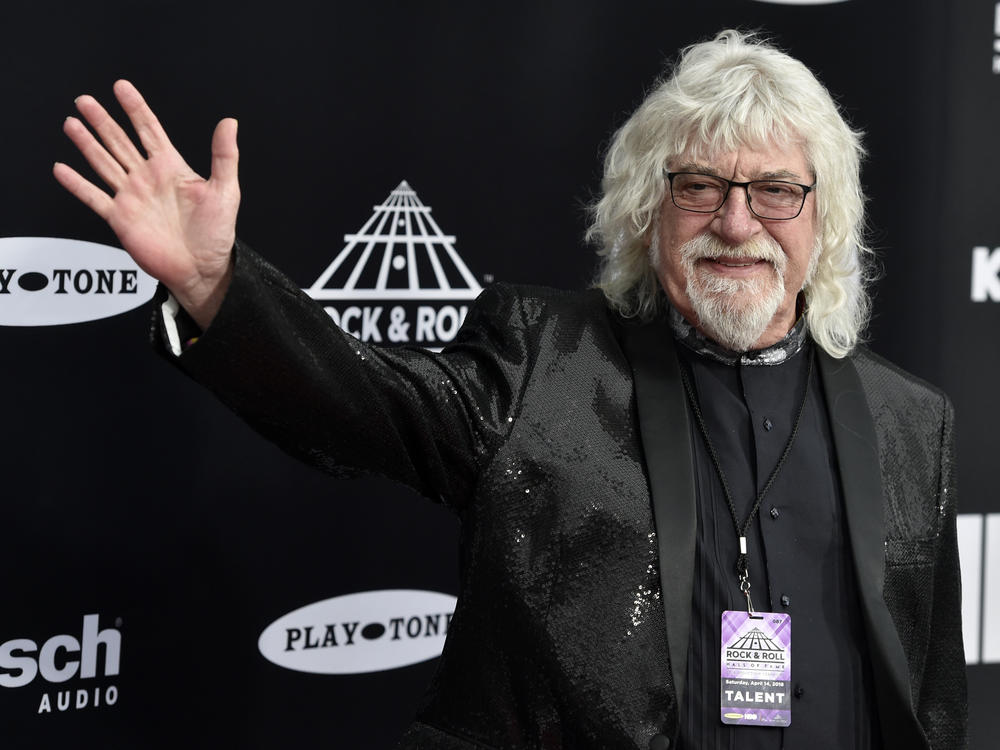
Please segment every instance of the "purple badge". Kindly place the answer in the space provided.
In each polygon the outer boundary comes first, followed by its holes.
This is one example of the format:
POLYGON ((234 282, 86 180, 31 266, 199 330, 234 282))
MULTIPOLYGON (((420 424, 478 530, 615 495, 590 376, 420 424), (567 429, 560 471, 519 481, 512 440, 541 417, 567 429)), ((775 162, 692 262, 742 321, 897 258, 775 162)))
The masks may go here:
POLYGON ((751 615, 745 611, 724 611, 721 620, 721 719, 724 724, 768 726, 789 726, 791 719, 790 690, 791 661, 790 656, 790 615, 776 613, 758 612, 751 615))

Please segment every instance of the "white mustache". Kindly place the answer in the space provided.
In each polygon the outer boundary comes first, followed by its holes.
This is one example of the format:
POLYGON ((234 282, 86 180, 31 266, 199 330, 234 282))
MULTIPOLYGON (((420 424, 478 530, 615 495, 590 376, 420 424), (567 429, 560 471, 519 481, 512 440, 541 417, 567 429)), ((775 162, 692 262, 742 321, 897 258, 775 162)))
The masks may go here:
POLYGON ((782 278, 787 264, 787 259, 780 247, 773 239, 766 237, 756 237, 736 246, 728 245, 713 235, 707 233, 696 236, 682 245, 678 250, 683 260, 691 264, 702 259, 762 260, 771 263, 782 278))

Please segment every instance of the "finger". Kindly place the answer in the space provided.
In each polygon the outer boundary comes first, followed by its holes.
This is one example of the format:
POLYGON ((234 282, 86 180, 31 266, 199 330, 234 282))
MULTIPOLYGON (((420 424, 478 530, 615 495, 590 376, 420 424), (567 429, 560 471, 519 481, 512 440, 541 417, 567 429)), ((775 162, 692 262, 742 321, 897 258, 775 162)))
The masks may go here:
POLYGON ((84 178, 72 168, 65 164, 57 162, 53 167, 53 175, 60 184, 103 219, 107 221, 113 208, 113 200, 108 194, 84 178))
POLYGON ((76 146, 91 166, 108 186, 117 192, 127 175, 123 167, 97 140, 86 126, 75 117, 68 117, 65 121, 63 127, 64 132, 76 146))
POLYGON ((144 159, 131 140, 125 132, 100 104, 96 99, 88 95, 84 95, 77 98, 75 103, 79 112, 98 134, 105 147, 126 171, 131 171, 144 159))
POLYGON ((119 80, 114 83, 114 92, 116 97, 129 118, 144 148, 149 156, 168 148, 172 148, 169 138, 157 118, 134 85, 125 80, 119 80))
POLYGON ((238 184, 238 160, 237 133, 238 125, 236 120, 232 118, 226 118, 219 122, 214 131, 212 142, 212 161, 210 178, 213 182, 218 181, 223 188, 230 187, 238 184))

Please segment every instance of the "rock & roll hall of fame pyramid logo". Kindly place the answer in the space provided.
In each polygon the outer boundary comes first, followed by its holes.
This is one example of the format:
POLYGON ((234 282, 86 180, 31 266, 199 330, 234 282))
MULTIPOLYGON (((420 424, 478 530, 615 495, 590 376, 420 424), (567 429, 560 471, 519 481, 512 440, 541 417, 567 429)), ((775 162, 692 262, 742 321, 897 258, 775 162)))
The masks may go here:
POLYGON ((344 247, 310 287, 304 291, 320 303, 342 329, 366 343, 395 345, 412 344, 438 350, 451 341, 459 329, 471 303, 483 289, 456 251, 454 236, 444 234, 433 218, 431 207, 424 205, 405 179, 394 189, 383 203, 373 207, 373 213, 356 233, 344 235, 344 247))

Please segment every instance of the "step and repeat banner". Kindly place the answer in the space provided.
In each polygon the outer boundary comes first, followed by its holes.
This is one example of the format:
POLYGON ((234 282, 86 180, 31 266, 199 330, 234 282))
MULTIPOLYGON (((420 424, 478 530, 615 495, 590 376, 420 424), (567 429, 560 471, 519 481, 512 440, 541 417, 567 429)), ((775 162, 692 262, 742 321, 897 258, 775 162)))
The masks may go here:
POLYGON ((960 525, 972 748, 992 748, 990 712, 1000 699, 1000 503, 994 483, 1000 337, 1000 4, 978 0, 911 2, 641 2, 455 3, 94 0, 5 8, 0 236, 0 391, 3 411, 0 655, 0 746, 7 747, 391 747, 413 715, 447 634, 457 591, 457 520, 402 487, 371 478, 340 483, 295 463, 152 353, 147 342, 152 280, 133 264, 101 221, 63 192, 49 174, 54 160, 85 166, 60 130, 77 94, 92 93, 112 108, 111 83, 122 76, 137 83, 194 169, 208 173, 211 130, 222 116, 239 117, 243 200, 238 233, 316 299, 342 327, 367 342, 441 347, 453 338, 473 298, 495 280, 583 288, 594 272, 594 253, 582 241, 606 143, 679 47, 729 27, 761 29, 818 73, 865 136, 871 236, 883 267, 870 334, 871 348, 950 392, 959 414, 960 525))

